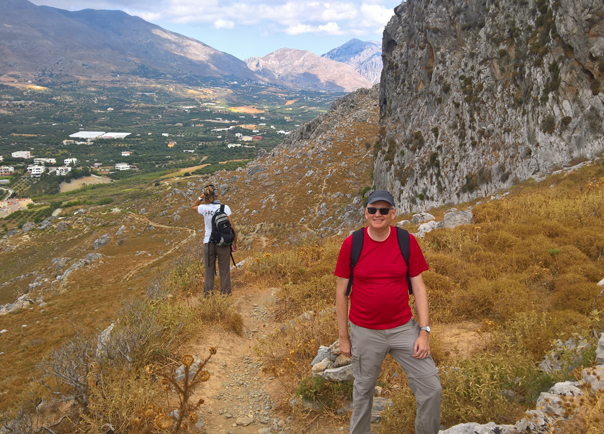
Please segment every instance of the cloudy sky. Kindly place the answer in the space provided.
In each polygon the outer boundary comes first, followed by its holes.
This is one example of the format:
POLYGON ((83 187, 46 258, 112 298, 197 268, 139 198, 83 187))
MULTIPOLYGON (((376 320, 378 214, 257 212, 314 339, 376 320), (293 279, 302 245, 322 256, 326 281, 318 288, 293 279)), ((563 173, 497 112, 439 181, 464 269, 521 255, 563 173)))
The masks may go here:
POLYGON ((78 10, 87 8, 100 9, 119 9, 171 30, 199 40, 216 48, 243 59, 253 56, 262 56, 282 47, 306 49, 320 55, 342 44, 352 38, 381 41, 383 28, 393 14, 394 7, 400 4, 402 0, 356 0, 331 2, 308 0, 32 0, 34 4, 51 6, 69 10, 78 10))

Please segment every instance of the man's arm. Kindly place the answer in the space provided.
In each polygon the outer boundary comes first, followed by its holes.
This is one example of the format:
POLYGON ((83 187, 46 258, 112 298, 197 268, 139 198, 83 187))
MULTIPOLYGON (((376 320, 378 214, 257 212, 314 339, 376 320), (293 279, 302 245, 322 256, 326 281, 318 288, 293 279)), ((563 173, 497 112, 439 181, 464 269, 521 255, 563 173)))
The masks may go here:
MULTIPOLYGON (((412 285, 415 302, 416 310, 418 314, 418 322, 420 327, 429 326, 429 313, 427 291, 422 275, 420 273, 418 276, 410 278, 412 285)), ((430 355, 429 338, 429 333, 426 331, 420 331, 420 334, 414 345, 414 354, 411 356, 420 359, 426 358, 430 355)))
POLYGON ((336 302, 337 320, 339 335, 339 347, 342 354, 347 357, 351 357, 351 344, 348 332, 348 297, 346 294, 349 279, 338 277, 336 289, 336 302))

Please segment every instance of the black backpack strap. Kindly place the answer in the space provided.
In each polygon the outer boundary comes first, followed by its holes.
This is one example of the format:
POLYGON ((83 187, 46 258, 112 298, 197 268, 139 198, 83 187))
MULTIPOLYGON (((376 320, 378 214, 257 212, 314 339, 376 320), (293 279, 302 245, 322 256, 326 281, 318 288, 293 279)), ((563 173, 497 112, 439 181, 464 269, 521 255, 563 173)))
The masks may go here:
POLYGON ((404 260, 407 267, 407 272, 406 276, 408 287, 408 291, 411 295, 413 292, 411 281, 409 273, 409 267, 410 245, 410 236, 408 231, 401 228, 397 227, 397 236, 400 249, 404 260))
POLYGON ((353 279, 353 270, 360 257, 363 246, 364 236, 364 228, 362 228, 353 232, 352 237, 351 257, 350 259, 351 273, 346 292, 346 296, 349 296, 351 292, 353 279))
POLYGON ((224 213, 225 205, 223 204, 221 204, 220 208, 220 212, 223 213, 224 213))
POLYGON ((232 254, 232 246, 230 246, 230 253, 231 251, 230 255, 234 266, 236 267, 237 265, 235 262, 234 258, 232 254))

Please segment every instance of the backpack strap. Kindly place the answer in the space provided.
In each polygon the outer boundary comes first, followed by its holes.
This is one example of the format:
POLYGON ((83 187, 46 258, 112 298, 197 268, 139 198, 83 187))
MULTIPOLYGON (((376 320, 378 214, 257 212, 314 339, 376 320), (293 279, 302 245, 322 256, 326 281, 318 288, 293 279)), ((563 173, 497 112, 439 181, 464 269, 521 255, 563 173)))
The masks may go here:
POLYGON ((222 204, 220 206, 220 212, 223 213, 224 213, 225 206, 226 205, 222 204))
POLYGON ((410 245, 410 236, 408 231, 398 227, 396 227, 397 231, 397 236, 400 249, 404 260, 407 267, 406 280, 407 278, 408 290, 410 296, 413 292, 412 286, 409 273, 409 267, 410 245))
POLYGON ((349 296, 351 292, 353 279, 353 270, 360 257, 363 246, 364 236, 364 228, 362 228, 353 232, 352 237, 352 243, 350 264, 351 268, 351 274, 346 292, 346 296, 349 296))

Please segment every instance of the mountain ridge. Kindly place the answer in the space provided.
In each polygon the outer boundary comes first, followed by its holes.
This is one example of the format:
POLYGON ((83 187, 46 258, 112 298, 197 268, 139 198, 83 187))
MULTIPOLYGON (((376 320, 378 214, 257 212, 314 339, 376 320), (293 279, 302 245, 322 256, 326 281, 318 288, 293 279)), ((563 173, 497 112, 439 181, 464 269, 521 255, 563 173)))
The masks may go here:
POLYGON ((122 11, 108 11, 88 9, 73 12, 46 6, 37 6, 26 0, 2 0, 4 12, 0 18, 0 54, 4 60, 0 63, 0 75, 15 72, 32 76, 53 75, 103 77, 120 74, 144 75, 146 70, 157 76, 185 76, 210 77, 233 76, 256 81, 267 81, 249 70, 242 61, 233 56, 215 49, 201 42, 164 29, 141 18, 129 15, 122 11))

